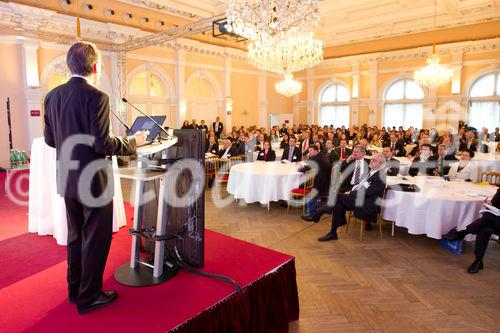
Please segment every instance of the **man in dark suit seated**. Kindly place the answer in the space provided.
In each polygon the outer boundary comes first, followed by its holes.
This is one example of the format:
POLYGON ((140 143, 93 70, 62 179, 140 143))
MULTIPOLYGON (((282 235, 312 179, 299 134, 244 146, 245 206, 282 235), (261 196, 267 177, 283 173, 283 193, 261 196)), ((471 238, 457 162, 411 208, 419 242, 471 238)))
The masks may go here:
POLYGON ((398 140, 397 136, 395 133, 391 133, 390 136, 390 140, 384 144, 384 147, 388 146, 393 151, 393 155, 398 157, 402 157, 406 155, 404 145, 402 141, 398 140))
POLYGON ((218 155, 219 151, 219 146, 214 136, 210 136, 208 146, 207 153, 211 153, 215 155, 218 155))
POLYGON ((341 161, 343 161, 346 159, 352 154, 352 150, 348 148, 347 147, 347 140, 343 139, 341 140, 340 141, 340 146, 335 148, 335 151, 339 157, 340 162, 341 161))
POLYGON ((234 145, 232 144, 230 140, 226 139, 223 142, 223 148, 219 150, 218 154, 219 158, 229 158, 233 157, 241 155, 240 154, 239 149, 234 145))
POLYGON ((263 149, 258 153, 257 160, 264 161, 274 161, 276 160, 276 156, 275 151, 271 149, 271 145, 270 141, 265 140, 263 144, 263 149))
POLYGON ((461 151, 468 149, 476 153, 480 142, 479 141, 479 140, 475 138, 475 134, 472 130, 468 130, 465 135, 466 135, 466 140, 461 142, 459 149, 461 151))
POLYGON ((331 139, 327 139, 325 143, 325 148, 324 153, 326 158, 329 162, 331 166, 335 165, 336 162, 339 161, 339 157, 334 148, 334 147, 333 143, 331 139))
POLYGON ((394 176, 398 175, 400 168, 400 161, 398 160, 393 157, 393 152, 390 147, 391 146, 387 146, 383 148, 383 153, 385 160, 386 158, 385 170, 387 175, 390 176, 394 176))
POLYGON ((438 147, 438 153, 436 156, 432 156, 430 159, 434 164, 434 168, 433 175, 442 177, 448 174, 450 169, 451 165, 452 164, 458 161, 454 154, 448 154, 447 146, 441 143, 438 147))
POLYGON ((300 148, 296 147, 296 140, 295 136, 290 136, 289 139, 288 146, 284 149, 283 154, 281 160, 287 160, 291 162, 298 162, 302 160, 302 153, 300 148))
POLYGON ((317 145, 310 145, 308 154, 309 158, 303 168, 299 169, 299 172, 304 172, 308 171, 312 169, 316 170, 316 174, 314 180, 314 187, 317 191, 317 195, 321 200, 326 201, 328 194, 330 185, 331 169, 331 165, 320 152, 320 150, 317 145))
POLYGON ((353 149, 352 153, 346 160, 341 163, 340 170, 340 185, 339 192, 341 193, 349 191, 354 186, 358 184, 361 179, 368 173, 369 167, 369 160, 365 159, 366 152, 364 147, 358 145, 353 149))
POLYGON ((72 76, 68 82, 55 88, 47 94, 44 103, 44 136, 46 144, 56 149, 58 165, 57 192, 64 197, 68 229, 67 264, 68 301, 76 304, 78 313, 83 314, 108 305, 118 297, 116 291, 102 291, 103 275, 112 239, 113 211, 113 178, 111 165, 107 165, 105 157, 112 155, 133 155, 136 151, 136 147, 144 143, 146 132, 136 132, 133 137, 118 137, 110 134, 110 107, 108 95, 95 88, 99 80, 101 65, 101 55, 94 45, 86 42, 77 42, 70 47, 66 58, 67 64, 72 76))
MULTIPOLYGON (((363 220, 368 223, 372 223, 376 222, 379 206, 379 200, 385 189, 386 185, 386 175, 384 171, 385 165, 385 157, 381 154, 375 154, 370 161, 368 174, 364 177, 360 183, 353 187, 350 193, 338 194, 336 203, 333 210, 332 219, 332 223, 330 232, 323 236, 318 238, 319 241, 328 241, 338 239, 337 232, 338 227, 346 224, 346 212, 353 210, 355 217, 363 220)), ((367 223, 367 229, 371 229, 371 225, 367 223)))
MULTIPOLYGON (((492 212, 483 212, 482 216, 467 226, 464 230, 460 231, 452 230, 443 236, 443 238, 452 241, 456 241, 463 240, 467 234, 472 234, 476 235, 475 246, 474 252, 476 256, 475 261, 470 266, 467 271, 471 274, 478 273, 483 267, 483 258, 487 249, 488 243, 492 234, 500 235, 500 216, 496 215, 492 212)), ((500 209, 500 188, 498 188, 496 193, 489 204, 495 208, 500 209)))
POLYGON ((417 157, 413 160, 409 170, 409 175, 413 176, 422 175, 427 175, 431 176, 434 174, 435 166, 435 161, 431 160, 432 154, 431 144, 425 144, 421 146, 421 147, 417 157))

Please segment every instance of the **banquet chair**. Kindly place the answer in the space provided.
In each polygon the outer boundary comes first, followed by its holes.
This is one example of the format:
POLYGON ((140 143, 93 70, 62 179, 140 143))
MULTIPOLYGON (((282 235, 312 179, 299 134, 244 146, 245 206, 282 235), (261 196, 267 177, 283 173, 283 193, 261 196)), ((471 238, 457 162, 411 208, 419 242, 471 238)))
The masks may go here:
POLYGON ((307 214, 306 213, 306 203, 307 205, 306 199, 307 195, 312 191, 314 184, 314 178, 311 174, 315 171, 311 169, 304 173, 304 176, 306 180, 299 188, 292 189, 290 193, 290 198, 287 202, 287 215, 289 212, 290 204, 291 202, 296 203, 302 205, 303 209, 303 215, 307 214))
POLYGON ((497 185, 500 186, 500 172, 496 172, 492 171, 490 172, 483 172, 480 177, 480 181, 482 182, 485 181, 493 185, 497 185))
POLYGON ((215 158, 216 165, 215 182, 219 184, 227 184, 229 176, 229 171, 231 166, 231 162, 230 159, 222 158, 217 158, 216 160, 215 158))
POLYGON ((208 187, 209 181, 210 178, 215 177, 218 169, 217 168, 219 163, 218 162, 219 158, 217 157, 211 157, 205 159, 205 186, 208 187))

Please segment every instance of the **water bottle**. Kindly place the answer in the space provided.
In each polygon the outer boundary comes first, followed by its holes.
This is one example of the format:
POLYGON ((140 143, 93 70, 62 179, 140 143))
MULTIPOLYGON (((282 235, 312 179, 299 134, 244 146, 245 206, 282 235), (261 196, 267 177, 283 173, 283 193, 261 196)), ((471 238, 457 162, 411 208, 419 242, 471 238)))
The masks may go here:
POLYGON ((10 166, 12 169, 17 167, 17 156, 14 150, 12 148, 10 151, 10 166))

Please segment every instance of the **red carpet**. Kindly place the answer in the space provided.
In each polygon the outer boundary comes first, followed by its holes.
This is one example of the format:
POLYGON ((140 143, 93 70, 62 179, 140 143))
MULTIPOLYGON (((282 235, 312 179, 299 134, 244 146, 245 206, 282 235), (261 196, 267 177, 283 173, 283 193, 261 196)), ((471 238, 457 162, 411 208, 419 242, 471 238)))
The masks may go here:
MULTIPOLYGON (((234 279, 244 288, 244 292, 234 296, 233 286, 223 282, 180 271, 175 278, 157 286, 142 288, 134 288, 119 285, 112 276, 117 267, 129 260, 130 248, 130 237, 125 227, 114 236, 104 278, 104 289, 118 290, 119 299, 111 306, 83 316, 76 313, 75 305, 67 304, 65 247, 58 246, 52 237, 26 234, 27 226, 26 209, 17 207, 4 199, 0 199, 1 214, 0 219, 0 236, 9 224, 23 225, 25 233, 0 241, 0 263, 2 270, 0 277, 0 332, 166 332, 177 327, 177 331, 201 332, 206 331, 222 332, 240 331, 244 332, 287 331, 288 321, 298 319, 298 304, 293 257, 210 231, 206 229, 205 258, 205 271, 225 275, 234 279), (8 219, 4 213, 7 208, 8 219)), ((129 223, 133 210, 127 205, 127 213, 129 223)))

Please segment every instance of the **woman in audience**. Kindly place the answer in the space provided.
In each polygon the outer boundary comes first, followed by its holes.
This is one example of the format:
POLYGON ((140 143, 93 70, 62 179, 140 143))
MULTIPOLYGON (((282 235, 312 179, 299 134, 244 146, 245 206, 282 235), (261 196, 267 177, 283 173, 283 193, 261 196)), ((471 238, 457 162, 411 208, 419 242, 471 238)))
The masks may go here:
POLYGON ((190 129, 191 127, 191 126, 188 120, 185 120, 183 123, 182 127, 180 128, 183 129, 190 129))
POLYGON ((409 175, 413 176, 422 175, 428 175, 432 176, 434 171, 434 163, 429 160, 432 155, 432 150, 430 144, 423 144, 420 148, 419 154, 413 161, 410 167, 409 171, 409 175))
POLYGON ((380 147, 382 147, 382 142, 379 138, 379 134, 378 133, 374 133, 373 136, 373 138, 371 142, 369 143, 373 146, 380 147))
POLYGON ((265 140, 263 144, 263 148, 259 153, 257 159, 257 160, 268 161, 275 161, 276 159, 276 155, 274 151, 274 150, 271 149, 271 145, 270 141, 265 140))
POLYGON ((269 139, 272 142, 279 142, 279 136, 278 136, 276 131, 273 127, 273 129, 271 129, 269 139))
POLYGON ((283 149, 287 147, 288 145, 289 136, 288 134, 284 134, 280 143, 280 149, 283 149))
POLYGON ((477 169, 470 161, 474 156, 474 152, 466 149, 461 154, 460 161, 451 165, 448 175, 451 178, 456 178, 470 181, 477 173, 477 169))

